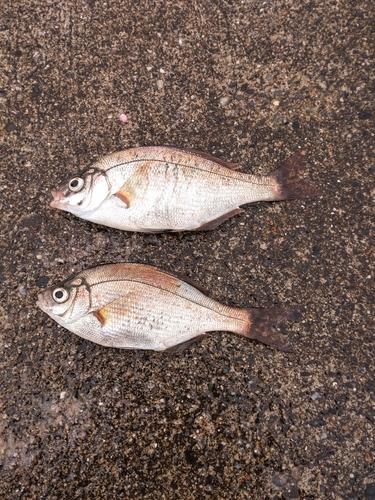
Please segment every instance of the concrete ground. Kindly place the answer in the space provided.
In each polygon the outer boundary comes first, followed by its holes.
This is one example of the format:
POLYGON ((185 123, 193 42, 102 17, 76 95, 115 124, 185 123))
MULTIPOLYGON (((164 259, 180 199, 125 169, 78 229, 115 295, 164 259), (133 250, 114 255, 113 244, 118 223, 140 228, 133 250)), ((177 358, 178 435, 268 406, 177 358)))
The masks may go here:
POLYGON ((375 499, 374 206, 375 182, 374 131, 375 105, 374 4, 371 0, 179 1, 13 0, 0 6, 1 211, 0 312, 0 497, 6 499, 304 499, 375 499), (304 147, 309 151, 307 174, 325 193, 313 200, 254 204, 210 233, 132 234, 95 225, 49 207, 50 189, 103 154, 139 145, 168 144, 199 149, 242 164, 243 171, 264 174, 274 170, 286 157, 304 147), (283 330, 295 348, 295 354, 284 354, 229 333, 218 332, 180 354, 112 350, 84 340, 60 327, 34 305, 38 291, 88 266, 123 261, 148 263, 186 274, 201 283, 217 299, 231 305, 254 307, 291 306, 299 308, 301 317, 283 330), (122 113, 128 117, 127 124, 118 119, 122 113))

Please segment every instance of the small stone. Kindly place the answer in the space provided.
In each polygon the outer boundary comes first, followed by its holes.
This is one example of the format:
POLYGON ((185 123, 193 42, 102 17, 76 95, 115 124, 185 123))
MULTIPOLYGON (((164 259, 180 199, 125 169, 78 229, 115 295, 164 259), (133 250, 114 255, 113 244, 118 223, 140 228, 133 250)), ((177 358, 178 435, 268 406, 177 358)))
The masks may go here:
POLYGON ((360 112, 358 116, 360 120, 366 120, 371 118, 372 116, 370 111, 364 111, 360 112))
POLYGON ((128 118, 125 114, 121 114, 119 117, 119 118, 122 123, 126 123, 128 122, 128 118))
POLYGON ((60 398, 61 400, 65 399, 66 393, 66 391, 62 391, 60 394, 60 398))
POLYGON ((321 439, 324 440, 322 439, 327 439, 327 435, 325 432, 321 434, 321 439))
POLYGON ((260 247, 262 250, 266 250, 267 248, 267 244, 263 243, 262 244, 261 242, 260 247))
POLYGON ((325 421, 321 418, 317 418, 308 423, 313 427, 322 427, 326 425, 325 421))
POLYGON ((163 81, 161 80, 157 80, 156 84, 158 89, 158 90, 162 90, 164 85, 163 81))
POLYGON ((320 393, 319 392, 315 392, 310 396, 313 401, 322 397, 320 393))
POLYGON ((5 129, 7 132, 11 132, 17 129, 16 128, 16 127, 14 123, 10 122, 6 124, 5 129))
POLYGON ((49 277, 47 276, 40 276, 36 282, 36 285, 40 288, 45 288, 47 285, 49 281, 49 277))
POLYGON ((285 500, 299 499, 300 497, 297 485, 293 484, 287 490, 282 492, 282 498, 285 500))
POLYGON ((364 497, 367 499, 371 500, 375 500, 375 484, 370 484, 366 486, 364 493, 364 497))
POLYGON ((26 293, 26 288, 22 285, 20 285, 18 289, 18 290, 20 294, 20 295, 25 296, 27 292, 26 293))
POLYGON ((275 100, 272 102, 273 106, 278 107, 280 105, 280 101, 276 100, 275 100))
POLYGON ((230 97, 226 96, 221 98, 220 99, 219 101, 221 106, 224 106, 228 104, 230 100, 230 97))

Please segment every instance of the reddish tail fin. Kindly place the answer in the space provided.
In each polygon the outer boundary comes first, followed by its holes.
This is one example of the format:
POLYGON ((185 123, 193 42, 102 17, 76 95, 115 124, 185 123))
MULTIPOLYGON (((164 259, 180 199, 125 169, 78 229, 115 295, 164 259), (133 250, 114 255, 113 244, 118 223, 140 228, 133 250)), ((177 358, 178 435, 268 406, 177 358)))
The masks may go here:
POLYGON ((255 339, 262 343, 270 346, 278 350, 286 352, 293 352, 293 348, 289 344, 276 329, 276 326, 285 322, 293 320, 297 317, 297 312, 293 310, 289 310, 281 308, 276 309, 248 309, 250 326, 247 332, 243 334, 245 336, 251 339, 255 339))
POLYGON ((278 191, 274 199, 279 200, 302 198, 313 197, 321 195, 319 189, 307 181, 300 178, 303 172, 306 161, 306 152, 302 151, 293 155, 287 159, 273 175, 273 176, 277 183, 278 191))

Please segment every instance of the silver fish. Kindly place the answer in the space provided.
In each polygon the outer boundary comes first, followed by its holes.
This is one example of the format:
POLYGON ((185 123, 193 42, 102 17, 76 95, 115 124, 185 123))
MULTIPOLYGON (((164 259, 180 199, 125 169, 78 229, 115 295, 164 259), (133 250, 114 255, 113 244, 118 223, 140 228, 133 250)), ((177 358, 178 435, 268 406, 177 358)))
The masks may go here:
POLYGON ((298 153, 289 158, 276 172, 267 176, 257 176, 234 171, 239 165, 223 161, 208 154, 190 150, 181 150, 170 147, 140 147, 111 154, 104 157, 52 191, 53 200, 51 206, 74 214, 79 217, 100 224, 128 231, 149 232, 211 230, 229 218, 244 211, 239 206, 258 201, 272 201, 315 196, 319 193, 315 187, 298 177, 302 172, 305 159, 305 152, 298 153))
POLYGON ((186 278, 143 264, 122 263, 91 268, 71 277, 66 281, 48 289, 39 294, 37 305, 59 324, 81 337, 105 346, 129 349, 147 349, 159 351, 177 351, 202 338, 210 331, 230 331, 251 339, 255 339, 280 350, 290 352, 292 347, 273 326, 293 318, 294 311, 282 309, 243 309, 224 305, 210 298, 204 293, 199 285, 186 278))

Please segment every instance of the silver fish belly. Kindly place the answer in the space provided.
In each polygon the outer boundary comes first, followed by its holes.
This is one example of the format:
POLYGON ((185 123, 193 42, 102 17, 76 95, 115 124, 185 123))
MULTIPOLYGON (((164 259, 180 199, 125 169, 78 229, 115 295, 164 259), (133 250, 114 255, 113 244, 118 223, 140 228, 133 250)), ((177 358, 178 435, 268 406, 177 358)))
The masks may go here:
POLYGON ((127 349, 149 349, 158 351, 171 350, 178 350, 201 338, 211 331, 230 331, 252 339, 256 339, 275 348, 286 351, 291 351, 289 344, 272 326, 292 318, 294 312, 281 309, 243 309, 224 305, 210 298, 194 285, 171 273, 146 265, 125 263, 121 264, 106 265, 86 270, 62 283, 48 289, 39 294, 37 305, 52 318, 65 328, 82 337, 102 345, 127 349))
POLYGON ((72 178, 52 192, 54 199, 51 203, 53 207, 69 211, 82 218, 97 223, 124 230, 146 232, 201 230, 211 230, 229 218, 243 211, 239 206, 257 201, 269 201, 314 196, 318 193, 315 187, 303 180, 297 178, 297 174, 302 173, 305 156, 303 152, 289 158, 279 170, 268 176, 256 176, 235 171, 238 166, 221 160, 204 153, 167 147, 144 147, 127 150, 109 155, 100 160, 77 176, 72 178))

